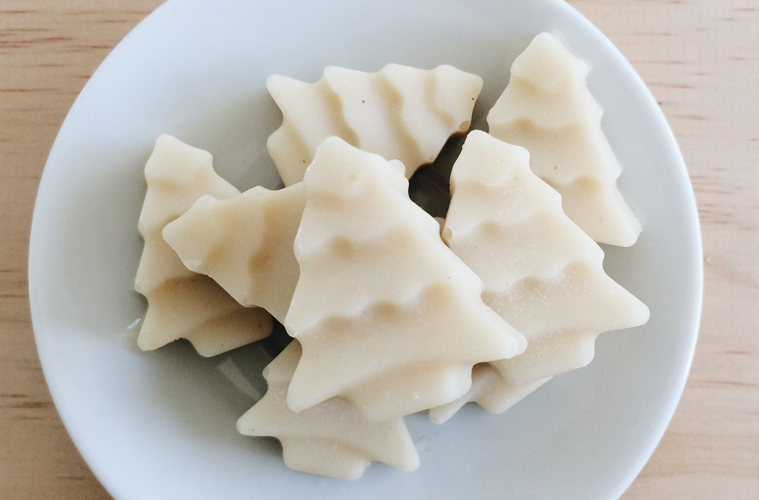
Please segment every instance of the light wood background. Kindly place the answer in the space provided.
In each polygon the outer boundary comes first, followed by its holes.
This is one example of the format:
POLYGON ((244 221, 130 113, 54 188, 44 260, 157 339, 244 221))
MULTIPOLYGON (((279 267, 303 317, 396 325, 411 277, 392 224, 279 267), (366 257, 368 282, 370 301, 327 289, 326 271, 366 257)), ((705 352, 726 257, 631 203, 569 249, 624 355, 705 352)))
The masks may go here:
MULTIPOLYGON (((679 140, 693 183, 701 217, 705 257, 705 298, 699 342, 687 387, 670 427, 650 461, 623 499, 759 499, 759 126, 759 2, 755 0, 569 0, 619 47, 653 91, 679 140)), ((34 199, 46 158, 62 121, 84 84, 111 49, 162 0, 0 0, 0 499, 99 499, 110 498, 89 470, 69 438, 50 399, 36 353, 27 298, 27 249, 34 199)))

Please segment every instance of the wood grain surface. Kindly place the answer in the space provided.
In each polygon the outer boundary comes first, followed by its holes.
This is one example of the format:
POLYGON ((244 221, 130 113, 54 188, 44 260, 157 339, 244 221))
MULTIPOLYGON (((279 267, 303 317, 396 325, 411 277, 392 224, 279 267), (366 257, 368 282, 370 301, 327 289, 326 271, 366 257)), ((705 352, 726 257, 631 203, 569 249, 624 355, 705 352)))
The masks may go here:
MULTIPOLYGON (((701 218, 705 257, 705 297, 700 338, 688 383, 671 425, 651 459, 623 499, 759 499, 759 273, 759 3, 755 0, 573 0, 569 1, 601 29, 629 59, 656 96, 680 143, 693 183, 701 218)), ((82 87, 110 50, 142 19, 162 2, 158 0, 115 1, 111 0, 0 0, 0 499, 93 499, 110 498, 75 449, 52 403, 39 363, 31 326, 27 292, 27 251, 34 199, 44 164, 60 125, 82 87)))

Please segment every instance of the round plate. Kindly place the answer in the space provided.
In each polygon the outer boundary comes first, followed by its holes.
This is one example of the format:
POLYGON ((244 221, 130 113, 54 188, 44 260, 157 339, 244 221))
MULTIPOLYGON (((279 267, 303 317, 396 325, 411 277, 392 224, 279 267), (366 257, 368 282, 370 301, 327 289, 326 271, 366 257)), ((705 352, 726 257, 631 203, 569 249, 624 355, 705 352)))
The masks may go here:
POLYGON ((41 362, 58 411, 85 460, 112 495, 119 499, 302 498, 316 499, 363 498, 551 498, 574 499, 618 498, 638 474, 664 432, 682 391, 696 342, 702 287, 702 257, 697 213, 687 173, 673 136, 653 98, 629 64, 599 31, 562 1, 387 1, 277 2, 171 0, 142 22, 107 58, 79 96, 60 131, 45 168, 34 213, 30 249, 29 287, 34 328, 41 362), (279 180, 265 147, 266 137, 279 126, 281 116, 265 90, 265 78, 273 72, 315 82, 327 64, 374 72, 389 62, 427 68, 446 63, 484 77, 485 85, 475 112, 475 128, 484 128, 484 115, 505 87, 511 62, 541 30, 555 33, 578 55, 592 65, 589 87, 605 111, 603 127, 624 168, 619 186, 644 220, 644 231, 634 248, 607 248, 606 271, 651 307, 651 319, 645 327, 600 336, 595 361, 587 368, 558 377, 506 413, 496 416, 470 405, 443 426, 433 425, 423 414, 406 417, 421 458, 420 470, 412 474, 374 463, 359 481, 346 482, 294 472, 284 467, 276 440, 244 437, 236 432, 235 421, 266 389, 259 372, 269 356, 256 344, 212 359, 201 359, 183 340, 151 354, 134 351, 134 323, 144 313, 144 300, 131 290, 142 246, 136 225, 145 191, 143 168, 158 135, 165 132, 214 154, 217 171, 241 190, 259 184, 277 188, 279 180))

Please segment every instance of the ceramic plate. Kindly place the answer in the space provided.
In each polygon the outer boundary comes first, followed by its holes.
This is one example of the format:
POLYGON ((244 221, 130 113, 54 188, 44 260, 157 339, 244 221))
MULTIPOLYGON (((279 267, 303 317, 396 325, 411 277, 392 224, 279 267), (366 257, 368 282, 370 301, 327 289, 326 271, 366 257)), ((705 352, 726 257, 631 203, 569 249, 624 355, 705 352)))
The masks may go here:
POLYGON ((603 35, 562 0, 487 1, 384 1, 276 2, 171 0, 140 24, 107 58, 77 99, 54 144, 40 185, 31 234, 29 284, 33 321, 40 358, 55 404, 78 449, 104 486, 118 499, 307 498, 311 499, 414 498, 606 499, 619 497, 639 472, 663 434, 683 389, 697 337, 702 284, 700 234, 692 189, 676 142, 653 98, 629 64, 603 35), (485 128, 484 116, 506 85, 511 62, 540 31, 551 31, 592 66, 589 87, 604 109, 603 127, 624 168, 620 186, 644 221, 644 232, 632 249, 606 248, 608 273, 650 306, 651 319, 645 327, 600 336, 592 366, 559 377, 506 413, 496 417, 472 405, 441 427, 419 414, 406 419, 422 460, 418 472, 408 473, 374 463, 360 481, 346 482, 293 472, 283 466, 277 441, 238 435, 234 422, 266 389, 259 372, 269 355, 255 344, 209 360, 198 357, 184 340, 147 355, 134 350, 135 321, 144 313, 145 301, 131 290, 142 246, 136 225, 145 190, 142 170, 158 135, 166 132, 214 154, 217 171, 241 190, 260 184, 276 188, 280 182, 265 147, 266 137, 280 125, 280 114, 265 90, 265 78, 273 72, 314 82, 327 64, 374 72, 390 62, 426 68, 446 63, 483 77, 486 83, 475 111, 474 127, 485 128))

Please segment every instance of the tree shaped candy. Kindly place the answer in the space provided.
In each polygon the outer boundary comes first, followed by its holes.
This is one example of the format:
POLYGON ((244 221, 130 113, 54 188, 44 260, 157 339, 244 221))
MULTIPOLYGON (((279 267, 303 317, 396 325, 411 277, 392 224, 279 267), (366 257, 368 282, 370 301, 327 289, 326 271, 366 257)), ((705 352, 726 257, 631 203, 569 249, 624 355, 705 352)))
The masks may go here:
POLYGON ((138 344, 143 351, 155 349, 180 338, 189 339, 201 355, 212 356, 266 337, 272 330, 272 317, 262 309, 242 307, 210 278, 190 272, 162 237, 162 231, 166 225, 184 213, 201 195, 210 194, 219 198, 229 198, 240 193, 213 171, 211 153, 191 147, 168 135, 162 135, 157 141, 153 152, 145 167, 145 176, 148 187, 138 226, 145 243, 135 281, 135 290, 147 297, 148 309, 138 337, 138 344))
POLYGON ((265 368, 263 374, 269 386, 266 395, 238 420, 237 426, 240 433, 253 436, 274 436, 282 442, 284 463, 291 469, 349 480, 359 479, 370 461, 381 461, 395 467, 410 471, 417 470, 419 459, 402 418, 398 417, 379 423, 367 421, 346 401, 340 398, 333 398, 306 410, 296 413, 289 409, 286 402, 287 389, 301 355, 301 346, 297 340, 293 340, 290 345, 265 368))
POLYGON ((390 64, 375 74, 335 67, 327 67, 319 81, 311 84, 278 75, 271 76, 267 81, 267 89, 283 113, 283 125, 269 138, 268 148, 286 186, 302 181, 304 172, 313 159, 317 146, 329 136, 339 136, 354 146, 390 159, 400 160, 406 167, 406 176, 410 177, 419 166, 433 162, 451 134, 468 130, 473 109, 483 83, 481 78, 449 66, 440 66, 432 70, 423 70, 394 64, 390 64))
POLYGON ((347 399, 367 418, 379 421, 422 410, 460 398, 471 386, 471 369, 475 363, 507 358, 524 351, 524 338, 481 301, 482 281, 440 240, 438 223, 408 198, 408 184, 401 165, 355 148, 335 136, 323 142, 305 176, 306 203, 294 250, 300 267, 300 276, 285 323, 288 333, 302 343, 303 356, 293 376, 286 400, 296 413, 339 395, 347 399))
POLYGON ((280 190, 271 191, 259 186, 227 200, 218 200, 210 196, 201 197, 186 213, 165 227, 163 236, 190 270, 210 276, 241 304, 250 307, 256 305, 266 309, 280 322, 284 321, 299 275, 299 268, 293 252, 293 245, 300 222, 305 202, 305 194, 302 182, 280 190))
POLYGON ((429 411, 433 420, 444 421, 469 400, 474 400, 493 412, 501 412, 544 383, 551 376, 587 365, 593 359, 595 338, 599 333, 641 325, 648 320, 649 308, 604 273, 603 265, 604 254, 600 247, 563 213, 559 194, 530 171, 529 154, 524 148, 504 143, 481 131, 472 131, 467 138, 461 154, 453 166, 451 178, 452 199, 442 235, 451 248, 484 282, 483 300, 527 338, 529 346, 521 356, 489 363, 491 368, 476 366, 472 392, 458 401, 429 411))
POLYGON ((589 91, 586 82, 589 66, 569 52, 555 36, 541 32, 512 64, 510 82, 488 115, 490 134, 506 142, 524 147, 530 152, 532 170, 562 195, 563 209, 570 218, 597 242, 628 247, 634 244, 641 230, 640 224, 617 188, 616 182, 621 172, 621 168, 601 128, 602 110, 589 91))

